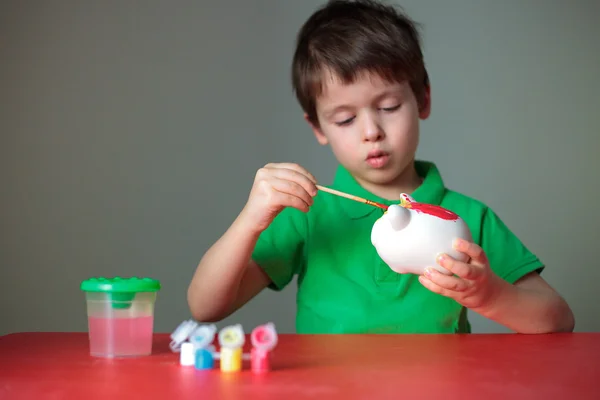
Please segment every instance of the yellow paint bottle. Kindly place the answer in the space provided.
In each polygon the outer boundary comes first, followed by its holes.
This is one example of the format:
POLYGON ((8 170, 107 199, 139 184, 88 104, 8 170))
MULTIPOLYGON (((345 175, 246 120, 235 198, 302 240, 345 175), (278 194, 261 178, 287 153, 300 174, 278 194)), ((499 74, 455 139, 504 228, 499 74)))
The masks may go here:
POLYGON ((221 330, 218 337, 220 345, 220 370, 223 372, 234 372, 242 370, 242 353, 245 340, 243 329, 240 323, 235 325, 227 326, 221 330))
POLYGON ((236 372, 241 370, 242 366, 242 348, 228 348, 226 347, 221 349, 220 368, 222 372, 236 372))

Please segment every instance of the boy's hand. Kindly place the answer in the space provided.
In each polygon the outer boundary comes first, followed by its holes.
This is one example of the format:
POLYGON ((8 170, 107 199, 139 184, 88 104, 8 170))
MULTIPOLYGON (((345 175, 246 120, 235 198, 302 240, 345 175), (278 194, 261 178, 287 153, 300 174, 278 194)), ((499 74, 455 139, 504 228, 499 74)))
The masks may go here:
POLYGON ((245 223, 257 232, 261 232, 266 229, 278 213, 286 207, 293 207, 306 212, 313 203, 313 197, 317 194, 316 181, 313 175, 299 165, 290 163, 271 163, 258 170, 246 205, 242 213, 245 223))
POLYGON ((468 255, 471 260, 467 263, 458 261, 448 255, 444 254, 438 257, 438 263, 456 276, 445 275, 432 268, 427 268, 424 275, 419 276, 419 281, 427 288, 436 293, 452 298, 469 309, 481 309, 488 306, 500 288, 503 281, 491 270, 485 253, 481 247, 476 244, 458 238, 454 243, 455 249, 468 255))

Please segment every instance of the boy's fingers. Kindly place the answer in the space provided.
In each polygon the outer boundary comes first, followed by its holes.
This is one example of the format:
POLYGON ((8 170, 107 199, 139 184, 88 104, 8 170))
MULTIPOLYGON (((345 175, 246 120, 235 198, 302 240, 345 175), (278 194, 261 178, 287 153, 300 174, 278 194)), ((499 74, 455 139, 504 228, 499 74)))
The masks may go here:
POLYGON ((446 254, 440 254, 437 259, 439 265, 443 267, 452 273, 463 279, 468 280, 474 280, 478 278, 480 274, 481 270, 478 266, 473 265, 458 261, 446 254))
POLYGON ((456 292, 460 292, 465 291, 469 287, 468 282, 464 280, 455 276, 449 276, 441 273, 437 271, 432 268, 427 268, 425 271, 425 277, 434 283, 441 287, 450 291, 456 292))
POLYGON ((307 176, 295 170, 284 168, 276 168, 271 170, 271 177, 280 180, 285 180, 296 183, 302 186, 307 193, 312 196, 316 195, 317 189, 315 183, 310 180, 307 176))
POLYGON ((474 263, 481 265, 486 265, 488 261, 485 253, 481 247, 476 244, 472 242, 461 239, 456 239, 453 244, 453 246, 455 249, 468 255, 474 263))
POLYGON ((429 290, 433 292, 441 295, 447 297, 454 298, 454 294, 456 294, 457 293, 444 288, 431 280, 424 276, 419 276, 418 279, 421 284, 429 290))
POLYGON ((312 205, 314 200, 311 195, 307 192, 303 186, 293 181, 279 178, 273 177, 268 182, 275 191, 282 193, 286 195, 290 195, 296 197, 301 200, 308 205, 312 205))
POLYGON ((292 207, 306 212, 308 211, 310 206, 306 202, 305 200, 301 198, 294 195, 289 194, 282 192, 277 192, 278 199, 278 203, 282 206, 288 207, 292 207))
POLYGON ((288 169, 293 170, 305 176, 310 180, 316 185, 317 181, 315 177, 307 170, 301 166, 297 164, 293 163, 271 163, 266 165, 267 168, 280 169, 288 169))

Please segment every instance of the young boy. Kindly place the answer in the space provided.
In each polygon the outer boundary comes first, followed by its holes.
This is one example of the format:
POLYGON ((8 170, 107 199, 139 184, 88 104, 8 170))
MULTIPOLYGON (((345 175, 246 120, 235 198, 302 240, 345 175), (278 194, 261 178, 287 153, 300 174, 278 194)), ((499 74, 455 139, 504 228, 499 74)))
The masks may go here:
POLYGON ((422 276, 395 273, 380 259, 370 241, 371 228, 382 210, 323 192, 317 196, 316 179, 302 167, 291 163, 269 164, 258 171, 246 205, 227 232, 208 250, 200 262, 188 290, 188 301, 193 316, 200 321, 217 321, 229 315, 267 287, 280 291, 297 275, 298 283, 296 328, 298 333, 459 333, 471 332, 465 310, 470 309, 517 332, 528 333, 573 331, 574 318, 568 305, 538 274, 545 267, 511 232, 491 209, 480 202, 446 188, 434 163, 415 160, 419 136, 419 119, 426 119, 430 112, 430 87, 421 51, 418 33, 410 19, 391 7, 369 1, 332 1, 313 14, 299 32, 293 63, 293 85, 306 119, 319 143, 330 146, 340 164, 332 188, 387 204, 399 203, 400 192, 409 193, 416 201, 439 205, 458 213, 472 230, 473 243, 457 241, 455 247, 470 256, 470 263, 458 262, 447 256, 437 261, 453 275, 445 275, 431 269, 422 276))

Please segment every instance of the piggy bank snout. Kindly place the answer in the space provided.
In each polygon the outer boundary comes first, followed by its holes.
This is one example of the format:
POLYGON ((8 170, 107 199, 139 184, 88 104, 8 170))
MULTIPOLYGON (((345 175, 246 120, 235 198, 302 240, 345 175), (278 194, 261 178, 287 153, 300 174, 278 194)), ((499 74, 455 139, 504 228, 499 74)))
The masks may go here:
POLYGON ((409 224, 410 220, 410 211, 405 208, 401 206, 395 205, 391 205, 388 209, 385 218, 390 224, 392 228, 396 231, 402 230, 409 224))

